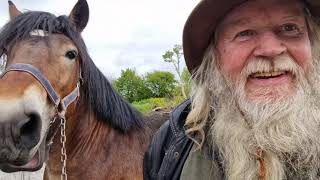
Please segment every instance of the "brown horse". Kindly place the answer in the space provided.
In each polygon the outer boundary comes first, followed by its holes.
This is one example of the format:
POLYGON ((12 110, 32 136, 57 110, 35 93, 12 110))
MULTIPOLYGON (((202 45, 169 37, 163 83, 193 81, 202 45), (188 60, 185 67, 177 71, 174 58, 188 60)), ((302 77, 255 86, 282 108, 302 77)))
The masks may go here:
MULTIPOLYGON (((87 24, 89 15, 88 3, 84 0, 79 0, 71 12, 69 16, 55 16, 46 12, 31 11, 22 13, 9 0, 9 9, 11 20, 0 30, 0 52, 6 59, 6 69, 0 79, 0 169, 5 172, 28 171, 34 171, 40 169, 46 162, 45 179, 63 179, 67 176, 70 180, 109 180, 142 179, 142 158, 153 133, 161 123, 155 123, 157 127, 151 127, 153 122, 149 121, 122 99, 113 89, 109 82, 94 64, 87 52, 86 47, 80 34, 87 24)), ((167 119, 167 115, 161 119, 167 119)))

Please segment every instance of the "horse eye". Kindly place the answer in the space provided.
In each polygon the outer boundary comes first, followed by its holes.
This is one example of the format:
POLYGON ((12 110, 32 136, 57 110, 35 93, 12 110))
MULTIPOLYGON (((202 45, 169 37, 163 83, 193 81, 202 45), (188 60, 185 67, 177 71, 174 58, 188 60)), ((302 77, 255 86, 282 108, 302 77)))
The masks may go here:
POLYGON ((73 50, 69 50, 71 51, 67 51, 65 55, 65 57, 71 60, 75 59, 78 55, 77 51, 73 50))

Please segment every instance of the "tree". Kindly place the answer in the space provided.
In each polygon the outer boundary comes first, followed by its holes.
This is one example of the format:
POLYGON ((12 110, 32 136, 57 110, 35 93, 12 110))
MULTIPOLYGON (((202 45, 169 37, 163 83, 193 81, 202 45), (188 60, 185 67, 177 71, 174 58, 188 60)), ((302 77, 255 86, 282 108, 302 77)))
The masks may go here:
POLYGON ((185 67, 182 72, 181 76, 184 87, 184 88, 186 95, 190 95, 190 94, 192 83, 191 75, 187 68, 185 67))
POLYGON ((162 71, 155 71, 151 73, 147 73, 146 77, 145 78, 145 82, 147 87, 152 93, 152 97, 168 97, 172 96, 175 88, 176 81, 174 76, 175 75, 170 72, 162 71))
POLYGON ((121 74, 119 78, 113 81, 113 84, 115 88, 126 100, 130 102, 137 101, 144 99, 149 98, 151 94, 150 90, 146 87, 144 82, 142 78, 138 75, 137 74, 135 70, 129 68, 121 71, 121 74))
POLYGON ((178 76, 179 80, 179 85, 181 89, 181 92, 184 98, 187 98, 183 82, 181 74, 182 73, 180 68, 180 64, 181 58, 183 54, 182 50, 182 46, 176 44, 172 50, 170 50, 166 51, 164 55, 162 55, 163 58, 165 62, 167 62, 172 63, 178 76))

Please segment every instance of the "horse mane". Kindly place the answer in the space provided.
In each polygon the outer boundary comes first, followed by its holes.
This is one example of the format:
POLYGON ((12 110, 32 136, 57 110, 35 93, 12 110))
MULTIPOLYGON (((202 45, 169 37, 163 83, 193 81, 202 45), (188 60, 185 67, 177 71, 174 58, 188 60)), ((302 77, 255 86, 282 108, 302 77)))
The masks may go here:
POLYGON ((121 132, 127 132, 135 128, 141 128, 145 126, 143 119, 142 114, 130 106, 113 88, 110 83, 100 70, 96 66, 88 54, 86 46, 80 34, 69 20, 67 16, 56 16, 50 13, 37 11, 30 11, 21 14, 7 23, 0 31, 0 50, 4 51, 10 49, 10 47, 19 41, 30 38, 30 32, 36 29, 41 29, 48 32, 49 35, 53 33, 60 33, 70 38, 78 49, 81 60, 81 70, 83 78, 83 82, 80 89, 80 104, 86 103, 87 107, 91 110, 98 119, 110 125, 121 132))

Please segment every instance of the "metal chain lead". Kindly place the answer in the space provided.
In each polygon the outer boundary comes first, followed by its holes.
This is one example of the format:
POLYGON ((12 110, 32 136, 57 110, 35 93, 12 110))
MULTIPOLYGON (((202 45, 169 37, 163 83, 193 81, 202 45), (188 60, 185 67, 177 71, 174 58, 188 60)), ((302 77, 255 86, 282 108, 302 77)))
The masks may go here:
POLYGON ((61 132, 60 141, 62 146, 61 149, 61 159, 62 167, 61 180, 67 180, 67 166, 66 161, 67 163, 66 145, 66 137, 65 133, 66 125, 65 118, 63 117, 60 118, 61 132))

